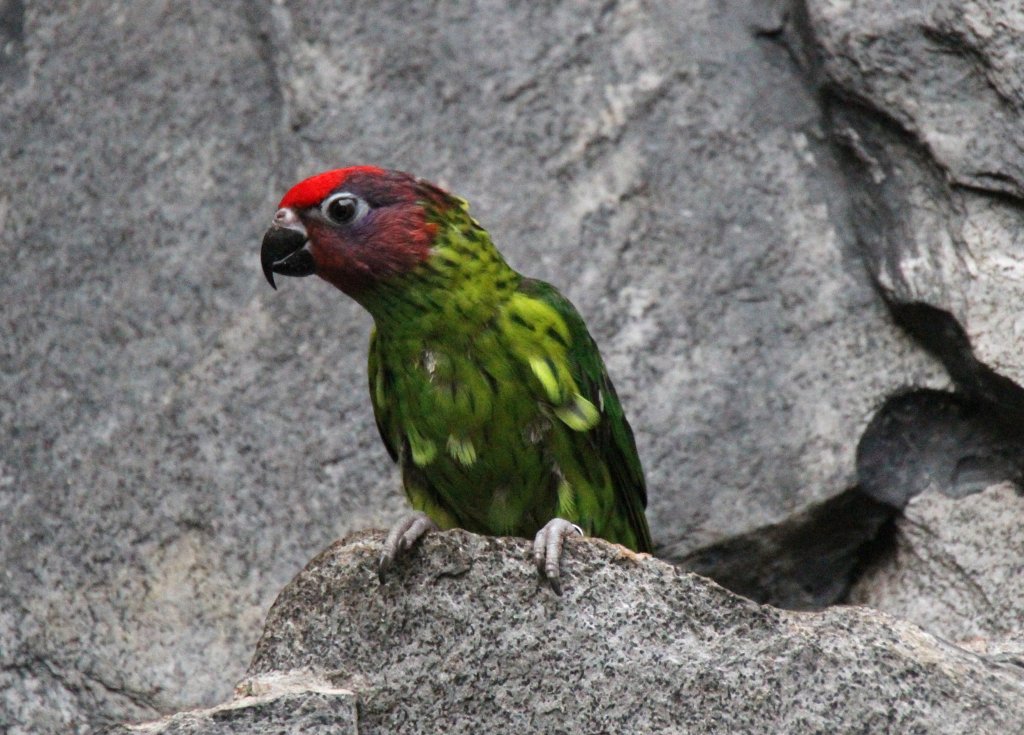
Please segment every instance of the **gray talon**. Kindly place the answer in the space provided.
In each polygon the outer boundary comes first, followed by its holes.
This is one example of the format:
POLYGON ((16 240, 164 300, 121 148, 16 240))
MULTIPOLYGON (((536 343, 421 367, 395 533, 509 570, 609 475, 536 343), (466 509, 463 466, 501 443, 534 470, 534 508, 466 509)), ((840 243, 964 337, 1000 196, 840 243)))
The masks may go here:
POLYGON ((404 518, 392 527, 384 543, 378 566, 378 577, 380 582, 384 583, 386 574, 397 558, 407 551, 426 533, 437 530, 437 526, 425 513, 417 512, 404 518))
POLYGON ((576 535, 583 536, 583 530, 578 526, 560 518, 553 518, 535 535, 533 551, 534 562, 539 574, 547 579, 552 589, 556 594, 561 595, 562 591, 560 580, 560 563, 564 540, 570 536, 576 535))

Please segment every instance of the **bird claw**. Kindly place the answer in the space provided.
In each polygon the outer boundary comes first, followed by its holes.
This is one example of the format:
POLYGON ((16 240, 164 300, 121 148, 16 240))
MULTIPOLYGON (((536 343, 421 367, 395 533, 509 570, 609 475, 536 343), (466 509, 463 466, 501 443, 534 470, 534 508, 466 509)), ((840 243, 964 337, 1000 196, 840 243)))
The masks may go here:
POLYGON ((381 584, 385 582, 386 574, 400 556, 408 550, 423 536, 427 533, 438 530, 437 525, 425 513, 417 512, 404 518, 391 528, 385 542, 378 564, 378 577, 381 584))
POLYGON ((562 592, 560 577, 560 563, 563 546, 565 539, 574 535, 584 536, 582 529, 578 526, 560 518, 554 518, 545 525, 536 535, 534 541, 533 556, 538 572, 542 577, 547 579, 553 591, 560 596, 562 592))

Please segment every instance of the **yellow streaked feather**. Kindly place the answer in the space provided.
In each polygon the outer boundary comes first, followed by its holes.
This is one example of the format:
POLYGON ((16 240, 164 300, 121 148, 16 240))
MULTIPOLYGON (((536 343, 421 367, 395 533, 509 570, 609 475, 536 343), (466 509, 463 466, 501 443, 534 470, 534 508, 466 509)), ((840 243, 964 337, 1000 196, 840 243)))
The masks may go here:
POLYGON ((553 409, 556 416, 564 423, 575 431, 587 431, 596 426, 600 418, 600 414, 594 404, 576 392, 570 402, 561 406, 557 406, 553 409))
POLYGON ((548 361, 541 357, 530 356, 529 361, 532 372, 540 382, 543 389, 549 400, 553 403, 561 403, 563 394, 557 377, 551 367, 548 361))
POLYGON ((476 450, 471 440, 467 438, 459 438, 453 435, 449 435, 447 442, 447 451, 455 460, 468 467, 474 464, 477 458, 476 450))
POLYGON ((416 466, 423 467, 428 465, 436 458, 437 452, 437 448, 434 442, 423 436, 414 426, 409 425, 406 432, 413 461, 416 466))

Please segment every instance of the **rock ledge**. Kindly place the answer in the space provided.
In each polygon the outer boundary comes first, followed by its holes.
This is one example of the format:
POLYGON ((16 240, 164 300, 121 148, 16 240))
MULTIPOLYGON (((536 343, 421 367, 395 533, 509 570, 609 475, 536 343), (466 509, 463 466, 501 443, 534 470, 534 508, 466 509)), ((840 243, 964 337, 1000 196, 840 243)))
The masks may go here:
MULTIPOLYGON (((283 590, 270 612, 241 694, 257 692, 260 707, 288 705, 305 716, 303 732, 335 732, 342 722, 350 733, 525 731, 530 732, 601 731, 717 733, 808 732, 994 733, 1011 731, 1024 720, 1024 669, 957 648, 909 624, 865 608, 833 608, 821 613, 790 612, 754 604, 697 575, 597 540, 575 542, 567 552, 565 594, 558 598, 538 581, 528 561, 529 543, 520 540, 482 537, 455 531, 430 536, 382 587, 373 567, 383 538, 379 532, 356 533, 324 550, 283 590), (273 696, 262 693, 280 672, 296 671, 289 686, 271 685, 273 696), (358 699, 358 726, 352 698, 358 699)), ((207 716, 205 729, 162 729, 151 724, 142 732, 234 732, 207 716)))

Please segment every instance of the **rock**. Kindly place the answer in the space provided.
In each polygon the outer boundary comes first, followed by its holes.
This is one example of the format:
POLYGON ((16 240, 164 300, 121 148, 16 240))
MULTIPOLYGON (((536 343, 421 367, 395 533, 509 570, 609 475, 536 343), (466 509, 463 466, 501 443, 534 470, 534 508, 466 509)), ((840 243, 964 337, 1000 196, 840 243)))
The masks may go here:
POLYGON ((1024 323, 1006 304, 1019 303, 1024 295, 1018 243, 1024 197, 1024 66, 1017 51, 1024 36, 1024 8, 995 0, 938 0, 897 4, 886 0, 852 3, 841 0, 807 1, 808 38, 836 140, 844 148, 857 239, 865 261, 899 320, 945 363, 961 390, 1020 414, 1024 407, 1024 364, 1016 343, 1024 323))
POLYGON ((889 400, 874 417, 862 437, 857 449, 860 486, 863 492, 891 506, 903 509, 915 495, 930 489, 952 498, 962 498, 985 489, 991 485, 1024 477, 1024 439, 1019 430, 993 418, 991 408, 965 398, 962 394, 934 391, 915 391, 889 400))
POLYGON ((894 396, 921 389, 950 392, 1008 427, 1024 416, 1017 316, 1020 155, 1019 11, 995 0, 758 3, 681 0, 661 3, 479 4, 253 2, 134 3, 0 0, 0 240, 4 302, 0 370, 0 730, 16 733, 81 731, 223 701, 259 635, 261 618, 282 585, 326 542, 352 530, 389 524, 404 508, 397 477, 377 438, 363 383, 368 317, 321 282, 288 283, 276 294, 264 285, 257 261, 260 236, 282 191, 304 174, 346 163, 372 162, 414 171, 463 193, 513 264, 562 288, 580 308, 599 342, 632 422, 649 479, 651 526, 663 552, 761 598, 795 606, 821 606, 843 597, 869 539, 886 523, 880 496, 858 487, 892 455, 857 453, 861 435, 894 396), (834 507, 875 510, 834 535, 834 507))
POLYGON ((133 726, 115 726, 103 731, 108 735, 200 735, 207 733, 222 735, 258 735, 262 733, 329 733, 333 735, 358 735, 357 699, 353 692, 335 687, 319 678, 300 672, 253 677, 236 690, 236 698, 224 704, 207 709, 183 712, 156 722, 133 726))
POLYGON ((1018 51, 1024 35, 1024 7, 991 0, 938 0, 910 3, 809 0, 793 20, 806 65, 818 85, 847 180, 858 247, 895 319, 946 367, 956 391, 910 390, 887 401, 869 425, 858 446, 858 474, 862 491, 906 511, 881 537, 876 557, 848 598, 901 615, 946 638, 990 650, 1020 650, 1022 600, 1004 580, 1019 567, 1020 547, 1013 527, 1020 522, 1020 497, 1007 482, 1019 483, 1024 471, 1024 392, 1021 388, 1024 366, 1018 339, 1024 324, 1014 307, 1024 295, 1019 243, 1024 217, 1024 64, 1018 51))
MULTIPOLYGON (((0 232, 5 300, 0 358, 0 569, 0 732, 86 732, 105 722, 144 717, 222 699, 242 672, 264 613, 282 584, 325 542, 351 526, 374 524, 398 504, 385 456, 378 452, 362 396, 326 381, 339 374, 337 355, 283 337, 302 316, 263 299, 257 255, 261 230, 271 206, 281 104, 259 29, 265 8, 254 3, 26 3, 0 2, 6 40, 0 72, 0 161, 0 232), (337 490, 338 467, 350 455, 360 458, 346 464, 346 494, 337 490), (298 376, 305 376, 308 393, 284 388, 298 376)), ((343 317, 320 320, 303 339, 364 343, 366 325, 343 317)))
MULTIPOLYGON (((374 570, 383 534, 358 534, 327 549, 286 587, 272 608, 248 673, 257 681, 295 669, 353 692, 358 700, 359 733, 414 732, 681 732, 698 733, 833 732, 999 733, 1013 731, 1024 718, 1024 669, 966 652, 939 641, 913 625, 864 608, 835 608, 822 613, 790 613, 754 604, 701 577, 601 541, 569 543, 564 597, 557 597, 534 576, 527 541, 485 538, 458 531, 428 536, 419 550, 381 587, 374 570)), ((311 705, 344 716, 353 706, 345 696, 327 700, 318 692, 308 695, 311 705)), ((213 723, 195 733, 232 732, 213 723)), ((148 725, 142 732, 180 732, 148 725)), ((333 732, 328 725, 303 732, 333 732)))
POLYGON ((1021 624, 1024 594, 1018 581, 1024 577, 1024 541, 1019 530, 1024 526, 1024 500, 1018 487, 1004 482, 963 498, 951 498, 933 490, 913 497, 897 523, 891 547, 864 573, 850 592, 851 603, 871 606, 920 625, 929 632, 967 648, 987 653, 1013 654, 1024 662, 1024 628, 1021 624))
POLYGON ((668 560, 690 571, 709 576, 732 591, 759 602, 796 610, 819 609, 844 600, 861 572, 864 557, 869 555, 894 516, 893 506, 880 502, 857 487, 779 522, 698 549, 682 556, 665 555, 668 560))

